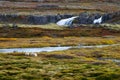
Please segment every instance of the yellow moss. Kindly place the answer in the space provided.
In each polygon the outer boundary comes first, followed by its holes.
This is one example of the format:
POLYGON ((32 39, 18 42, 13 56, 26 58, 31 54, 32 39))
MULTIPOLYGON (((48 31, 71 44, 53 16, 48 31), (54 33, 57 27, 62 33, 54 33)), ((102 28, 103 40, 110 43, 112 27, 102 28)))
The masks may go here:
POLYGON ((100 42, 99 40, 97 44, 115 44, 116 42, 112 40, 101 40, 100 42))
POLYGON ((17 38, 0 38, 0 41, 13 41, 17 40, 17 38))

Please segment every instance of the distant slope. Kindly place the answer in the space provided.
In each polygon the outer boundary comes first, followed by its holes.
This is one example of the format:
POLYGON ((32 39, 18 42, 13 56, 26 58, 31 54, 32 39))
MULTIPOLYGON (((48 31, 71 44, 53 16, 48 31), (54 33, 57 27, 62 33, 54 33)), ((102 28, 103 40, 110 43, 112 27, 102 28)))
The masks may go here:
POLYGON ((120 11, 120 7, 119 0, 118 1, 113 3, 114 2, 110 2, 110 0, 106 2, 103 0, 100 1, 96 0, 92 1, 94 0, 91 1, 87 0, 83 1, 85 0, 76 0, 73 2, 72 2, 73 0, 64 0, 64 3, 63 1, 62 3, 63 0, 57 1, 59 0, 40 0, 38 1, 40 2, 35 2, 39 0, 33 0, 35 1, 33 2, 29 2, 32 0, 5 0, 7 1, 3 0, 2 1, 0 0, 0 13, 8 13, 12 14, 10 13, 26 14, 38 14, 42 15, 45 14, 43 15, 48 14, 56 14, 60 13, 61 14, 65 14, 69 12, 69 13, 74 14, 78 14, 82 12, 99 13, 109 13, 113 12, 120 11), (52 6, 56 5, 57 7, 57 8, 52 6), (40 7, 42 6, 46 6, 47 7, 40 7), (41 2, 41 1, 45 1, 46 2, 41 2), (50 6, 49 9, 47 6, 50 6), (12 2, 8 2, 10 1, 14 1, 12 2), (19 1, 18 2, 14 2, 15 1, 19 1), (25 2, 26 1, 28 2, 25 2))
POLYGON ((66 2, 64 1, 69 2, 111 2, 118 3, 119 2, 120 4, 120 1, 118 0, 0 0, 3 1, 14 1, 12 2, 16 1, 20 1, 33 2, 66 2))
POLYGON ((107 23, 119 23, 120 25, 120 16, 116 17, 112 19, 105 22, 107 23))
POLYGON ((120 11, 117 12, 109 14, 111 15, 111 19, 106 21, 105 23, 119 23, 120 25, 120 11))

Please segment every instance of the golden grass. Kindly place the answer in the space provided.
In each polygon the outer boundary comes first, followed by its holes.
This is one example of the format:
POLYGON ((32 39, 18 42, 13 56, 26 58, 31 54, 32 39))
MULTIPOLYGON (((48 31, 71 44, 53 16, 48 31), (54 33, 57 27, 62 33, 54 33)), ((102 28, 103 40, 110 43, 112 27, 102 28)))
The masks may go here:
POLYGON ((0 38, 0 41, 16 41, 18 39, 16 38, 0 38))
POLYGON ((54 38, 46 36, 42 37, 34 38, 0 38, 3 39, 7 39, 8 41, 4 41, 6 42, 2 41, 0 43, 0 48, 6 48, 21 47, 39 47, 58 46, 58 45, 65 46, 76 46, 80 44, 89 45, 93 45, 108 44, 115 44, 120 43, 120 37, 109 38, 97 37, 68 37, 58 38, 54 38), (11 39, 15 40, 13 41, 12 42, 8 40, 11 39))
POLYGON ((120 31, 120 24, 101 24, 100 26, 107 29, 113 30, 120 31))
POLYGON ((40 25, 24 25, 18 24, 19 27, 30 27, 30 28, 34 27, 46 29, 56 29, 61 30, 65 28, 63 27, 61 27, 55 24, 54 24, 50 23, 52 24, 40 25))
MULTIPOLYGON (((57 25, 58 24, 49 23, 51 24, 41 25, 37 25, 25 24, 17 24, 18 27, 27 28, 25 27, 30 28, 37 28, 48 29, 52 29, 63 30, 65 28, 57 25)), ((8 27, 12 27, 12 24, 8 24, 7 23, 8 27)), ((0 24, 0 27, 3 27, 4 24, 0 24)))

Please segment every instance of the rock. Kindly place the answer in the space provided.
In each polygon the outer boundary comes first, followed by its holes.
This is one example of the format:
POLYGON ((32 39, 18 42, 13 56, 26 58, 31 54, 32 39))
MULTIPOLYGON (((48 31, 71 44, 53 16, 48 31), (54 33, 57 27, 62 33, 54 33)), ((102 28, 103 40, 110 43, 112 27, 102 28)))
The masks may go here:
POLYGON ((34 16, 30 15, 29 17, 28 15, 27 22, 30 24, 35 24, 34 16))
POLYGON ((48 22, 47 17, 45 16, 29 16, 28 21, 30 24, 47 24, 48 22))
POLYGON ((101 17, 101 16, 103 16, 98 13, 94 14, 95 19, 97 19, 101 17))
POLYGON ((105 22, 110 19, 108 14, 104 14, 103 17, 102 21, 103 19, 103 22, 105 22))
POLYGON ((63 19, 73 17, 75 15, 65 14, 63 15, 63 19))
POLYGON ((53 15, 48 15, 46 16, 47 18, 48 23, 56 23, 57 21, 57 16, 53 15))
POLYGON ((40 9, 58 9, 60 7, 58 5, 48 4, 43 4, 41 5, 42 4, 36 6, 38 7, 35 8, 40 9))
POLYGON ((89 16, 87 13, 81 13, 77 19, 78 24, 88 24, 88 20, 89 16))

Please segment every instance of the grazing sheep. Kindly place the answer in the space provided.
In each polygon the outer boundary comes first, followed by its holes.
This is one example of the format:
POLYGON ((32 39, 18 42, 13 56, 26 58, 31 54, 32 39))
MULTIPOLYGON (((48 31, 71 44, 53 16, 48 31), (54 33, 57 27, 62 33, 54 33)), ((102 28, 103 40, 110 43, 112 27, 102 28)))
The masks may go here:
POLYGON ((25 56, 33 56, 37 57, 38 56, 37 53, 31 53, 27 52, 26 51, 25 56))
POLYGON ((58 47, 61 47, 60 43, 59 45, 58 43, 58 47))
POLYGON ((30 56, 30 54, 31 53, 27 52, 26 51, 25 56, 30 56))
POLYGON ((38 56, 37 53, 32 53, 29 55, 37 57, 38 56))

